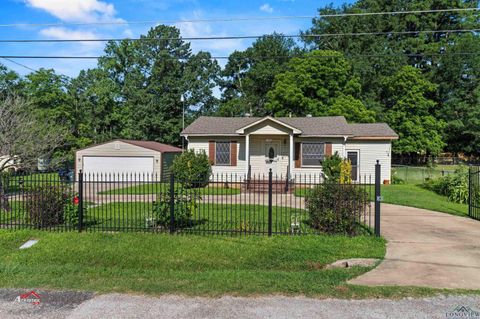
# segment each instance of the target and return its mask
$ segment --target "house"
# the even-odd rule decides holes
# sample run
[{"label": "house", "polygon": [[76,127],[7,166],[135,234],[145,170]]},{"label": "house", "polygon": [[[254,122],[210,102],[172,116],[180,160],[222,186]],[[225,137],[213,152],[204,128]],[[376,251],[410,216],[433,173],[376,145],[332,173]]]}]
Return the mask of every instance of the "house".
[{"label": "house", "polygon": [[167,179],[169,175],[169,170],[175,156],[183,151],[179,148],[153,141],[142,141],[118,139],[101,144],[95,145],[76,151],[75,162],[75,169],[77,174],[82,170],[85,174],[84,176],[85,180],[98,180],[100,175],[105,179],[125,180],[128,178],[134,179],[136,174],[138,179]]},{"label": "house", "polygon": [[268,173],[270,169],[278,176],[288,176],[318,174],[322,172],[321,163],[324,158],[337,152],[344,158],[350,158],[352,165],[352,180],[358,180],[360,176],[374,176],[376,159],[382,166],[381,177],[382,181],[389,181],[391,172],[391,141],[398,139],[398,135],[386,124],[382,123],[368,124],[349,124],[343,116],[323,117],[293,117],[277,118],[267,117],[200,117],[185,129],[181,134],[188,142],[188,148],[207,152],[212,166],[213,174],[241,174],[245,176]]}]

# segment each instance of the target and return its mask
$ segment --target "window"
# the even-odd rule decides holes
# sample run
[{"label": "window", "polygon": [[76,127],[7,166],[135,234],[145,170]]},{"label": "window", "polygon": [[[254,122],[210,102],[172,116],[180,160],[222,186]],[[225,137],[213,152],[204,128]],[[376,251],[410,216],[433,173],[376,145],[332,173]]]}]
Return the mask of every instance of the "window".
[{"label": "window", "polygon": [[320,166],[322,162],[324,159],[324,149],[325,151],[324,143],[302,143],[302,166]]},{"label": "window", "polygon": [[218,165],[230,165],[231,143],[229,142],[216,142],[215,157],[215,164]]},{"label": "window", "polygon": [[351,174],[352,181],[357,181],[358,179],[358,169],[359,171],[358,158],[359,156],[358,151],[348,151],[347,153],[347,157],[350,162],[352,167]]}]

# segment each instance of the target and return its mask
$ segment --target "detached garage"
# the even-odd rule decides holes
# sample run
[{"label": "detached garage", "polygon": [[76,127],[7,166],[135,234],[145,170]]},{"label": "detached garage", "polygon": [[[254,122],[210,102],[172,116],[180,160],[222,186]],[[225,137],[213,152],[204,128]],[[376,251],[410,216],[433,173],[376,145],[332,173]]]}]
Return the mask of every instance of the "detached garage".
[{"label": "detached garage", "polygon": [[121,179],[126,180],[126,176],[137,175],[145,175],[145,179],[155,175],[155,179],[167,179],[169,175],[169,169],[176,155],[183,151],[179,148],[152,141],[140,141],[120,139],[92,146],[77,151],[75,161],[76,175],[81,169],[85,174],[85,180],[93,180],[99,178],[96,176],[105,175],[116,176],[115,180]]}]

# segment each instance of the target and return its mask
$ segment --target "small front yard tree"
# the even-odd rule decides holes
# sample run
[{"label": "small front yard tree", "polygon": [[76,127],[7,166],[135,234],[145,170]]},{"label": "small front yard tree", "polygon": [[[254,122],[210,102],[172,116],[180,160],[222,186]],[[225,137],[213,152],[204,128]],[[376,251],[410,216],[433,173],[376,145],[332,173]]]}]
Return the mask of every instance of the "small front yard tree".
[{"label": "small front yard tree", "polygon": [[[33,169],[37,164],[39,158],[50,158],[55,149],[63,145],[66,132],[55,123],[37,117],[29,102],[23,98],[18,96],[7,96],[0,101],[0,156],[4,158],[0,163],[0,177],[3,176],[11,170],[19,167],[25,170]],[[9,211],[8,199],[6,195],[4,186],[2,182],[3,178],[0,179],[0,211]]]}]

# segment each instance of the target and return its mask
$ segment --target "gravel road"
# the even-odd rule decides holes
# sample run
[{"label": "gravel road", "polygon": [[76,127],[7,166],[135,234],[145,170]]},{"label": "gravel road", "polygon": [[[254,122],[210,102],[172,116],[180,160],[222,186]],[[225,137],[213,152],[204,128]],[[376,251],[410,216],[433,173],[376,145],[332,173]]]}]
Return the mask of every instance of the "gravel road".
[{"label": "gravel road", "polygon": [[[40,305],[16,302],[15,297],[31,290],[0,290],[0,318],[5,319],[16,318],[69,318],[73,319],[98,318],[247,318],[367,318],[480,318],[480,296],[441,296],[432,298],[392,300],[377,299],[367,300],[354,300],[316,299],[301,297],[285,297],[281,296],[259,297],[229,297],[213,298],[170,296],[155,297],[123,294],[117,294],[95,295],[91,293],[49,291],[35,290],[41,297]],[[468,308],[472,310],[469,317],[465,315]],[[455,314],[454,309],[458,310]]]}]

